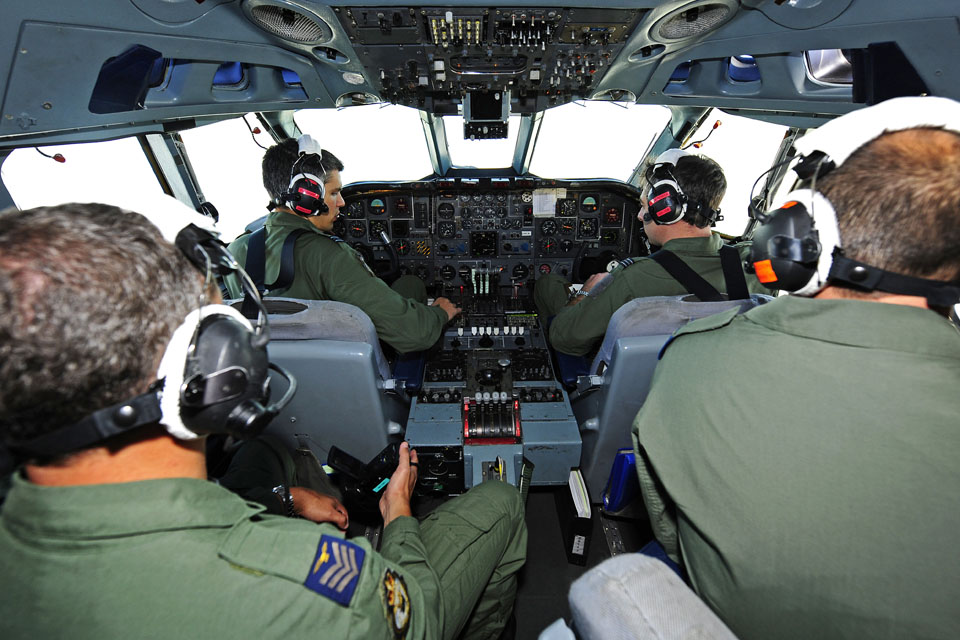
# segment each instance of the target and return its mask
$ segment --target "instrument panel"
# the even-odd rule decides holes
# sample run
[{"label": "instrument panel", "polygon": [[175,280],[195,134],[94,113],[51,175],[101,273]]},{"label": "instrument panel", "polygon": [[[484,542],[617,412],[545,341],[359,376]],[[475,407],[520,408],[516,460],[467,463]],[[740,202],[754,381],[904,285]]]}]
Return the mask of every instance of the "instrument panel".
[{"label": "instrument panel", "polygon": [[399,183],[360,183],[344,187],[342,194],[346,202],[333,231],[356,248],[377,271],[385,271],[390,258],[380,233],[385,233],[396,252],[401,272],[416,275],[437,291],[449,296],[452,289],[466,285],[473,291],[475,273],[495,274],[498,287],[531,288],[536,278],[551,273],[573,280],[584,258],[604,263],[646,251],[633,232],[641,195],[634,187],[613,181],[563,181],[528,178],[458,178]]}]

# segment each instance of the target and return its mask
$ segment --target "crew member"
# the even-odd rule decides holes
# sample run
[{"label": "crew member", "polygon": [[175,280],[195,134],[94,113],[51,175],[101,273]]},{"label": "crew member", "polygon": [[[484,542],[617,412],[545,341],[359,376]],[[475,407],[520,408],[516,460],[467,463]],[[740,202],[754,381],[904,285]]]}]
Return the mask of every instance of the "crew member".
[{"label": "crew member", "polygon": [[[266,219],[265,258],[265,283],[275,283],[280,272],[284,245],[290,233],[299,233],[293,240],[293,279],[287,286],[270,291],[270,295],[316,300],[335,300],[357,306],[369,316],[377,331],[378,337],[400,352],[424,350],[433,345],[442,333],[445,324],[461,311],[445,297],[439,297],[428,307],[425,286],[419,278],[410,275],[398,277],[392,288],[375,275],[355,249],[332,233],[340,208],[345,204],[341,196],[343,164],[331,153],[322,149],[307,135],[298,140],[288,139],[268,149],[262,161],[263,183],[271,198],[271,212]],[[241,264],[245,263],[251,235],[245,234],[230,244],[230,251]],[[225,283],[231,297],[237,298],[243,294],[236,276],[226,276]]]},{"label": "crew member", "polygon": [[[496,638],[512,612],[517,572],[525,560],[526,532],[518,490],[499,481],[486,482],[441,506],[421,521],[411,517],[410,498],[417,476],[417,455],[405,445],[379,505],[385,523],[379,553],[363,539],[346,541],[335,525],[275,516],[207,480],[203,441],[208,433],[254,436],[289,397],[267,406],[265,334],[228,306],[206,304],[218,296],[208,272],[232,261],[210,254],[212,237],[188,226],[165,239],[146,218],[109,205],[71,204],[0,215],[0,463],[21,464],[0,515],[0,580],[6,586],[0,602],[0,638],[76,637],[253,638],[455,638]],[[190,262],[205,268],[207,278],[199,277]]]},{"label": "crew member", "polygon": [[[591,275],[578,292],[573,292],[566,281],[555,275],[542,276],[536,283],[534,298],[541,317],[548,318],[555,315],[549,329],[550,343],[559,351],[574,355],[587,355],[603,336],[613,313],[628,301],[640,297],[677,295],[700,292],[705,283],[708,294],[718,295],[727,292],[728,285],[720,256],[723,239],[710,231],[719,217],[719,205],[727,188],[722,168],[710,158],[674,149],[661,154],[648,170],[646,178],[649,193],[638,214],[650,244],[663,248],[657,255],[632,259],[610,272]],[[751,275],[747,275],[743,295],[749,292],[770,293]],[[732,276],[743,284],[743,270],[738,264]],[[749,248],[747,243],[735,247],[744,257]]]},{"label": "crew member", "polygon": [[693,587],[739,638],[956,638],[960,627],[960,579],[955,562],[960,513],[955,507],[960,484],[957,459],[960,454],[960,331],[947,317],[960,292],[960,104],[943,98],[896,98],[831,121],[795,143],[803,159],[795,169],[810,189],[792,193],[755,233],[752,258],[761,279],[805,296],[786,296],[737,316],[733,311],[690,323],[666,346],[649,395],[633,426],[641,486],[657,539],[685,567]]}]

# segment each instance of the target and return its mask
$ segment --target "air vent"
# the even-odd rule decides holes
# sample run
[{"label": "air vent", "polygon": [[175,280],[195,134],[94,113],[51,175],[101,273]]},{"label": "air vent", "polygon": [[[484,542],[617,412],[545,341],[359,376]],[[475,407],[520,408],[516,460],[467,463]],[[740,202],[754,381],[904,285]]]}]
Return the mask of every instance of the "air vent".
[{"label": "air vent", "polygon": [[732,18],[735,14],[735,8],[723,3],[709,2],[685,8],[670,14],[660,21],[653,32],[656,38],[663,41],[671,41],[684,40],[705,34],[717,28]]},{"label": "air vent", "polygon": [[257,0],[251,0],[243,5],[249,18],[260,28],[282,39],[301,44],[312,44],[329,41],[332,36],[331,29],[324,20],[301,7],[283,2],[264,2]]}]

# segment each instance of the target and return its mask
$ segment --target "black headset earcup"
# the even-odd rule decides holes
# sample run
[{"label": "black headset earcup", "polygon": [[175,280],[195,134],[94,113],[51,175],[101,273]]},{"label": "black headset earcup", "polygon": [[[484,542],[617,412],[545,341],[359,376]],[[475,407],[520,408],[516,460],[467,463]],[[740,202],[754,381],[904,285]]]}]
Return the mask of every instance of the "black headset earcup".
[{"label": "black headset earcup", "polygon": [[329,209],[325,202],[325,191],[322,179],[312,174],[301,173],[294,176],[291,181],[285,198],[288,206],[298,214],[310,216],[326,213]]},{"label": "black headset earcup", "polygon": [[243,438],[255,436],[270,420],[263,406],[269,399],[269,362],[265,346],[255,346],[255,334],[237,319],[227,315],[214,314],[204,319],[200,324],[193,347],[188,353],[180,396],[181,420],[186,427],[198,434],[226,433]]},{"label": "black headset earcup", "polygon": [[754,233],[750,260],[759,281],[769,287],[789,291],[797,291],[807,285],[817,272],[821,249],[818,233],[812,217],[803,204],[789,199],[782,207],[764,215],[765,220]]}]

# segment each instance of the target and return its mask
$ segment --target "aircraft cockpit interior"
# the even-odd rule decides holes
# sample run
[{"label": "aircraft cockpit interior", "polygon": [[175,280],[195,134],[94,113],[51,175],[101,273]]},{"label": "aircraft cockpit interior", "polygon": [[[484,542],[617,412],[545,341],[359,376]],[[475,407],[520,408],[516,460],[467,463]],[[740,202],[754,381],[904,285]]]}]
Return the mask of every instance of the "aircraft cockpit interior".
[{"label": "aircraft cockpit interior", "polygon": [[[146,198],[166,194],[215,219],[225,244],[263,227],[268,196],[261,185],[261,157],[273,144],[307,135],[344,162],[342,204],[331,232],[388,285],[411,275],[423,283],[429,302],[444,298],[460,309],[429,349],[404,354],[381,342],[364,311],[332,300],[297,300],[280,290],[267,295],[273,357],[299,380],[298,396],[266,429],[290,449],[307,448],[324,463],[341,453],[364,465],[404,440],[420,455],[418,488],[424,500],[442,501],[491,479],[517,485],[528,498],[531,556],[518,605],[519,637],[534,637],[554,619],[567,615],[566,589],[585,569],[568,563],[554,495],[581,490],[587,512],[592,507],[588,565],[642,546],[653,537],[636,484],[630,430],[666,341],[687,320],[734,307],[741,311],[777,297],[776,288],[716,302],[655,328],[640,326],[645,307],[624,308],[586,356],[558,352],[534,290],[547,276],[570,284],[570,301],[591,277],[624,268],[660,249],[644,232],[653,164],[671,148],[712,157],[724,169],[727,187],[713,231],[728,246],[750,241],[762,212],[795,186],[790,171],[797,139],[841,115],[900,96],[960,97],[957,3],[946,0],[692,0],[411,3],[307,0],[118,0],[108,3],[77,3],[5,1],[0,52],[0,206],[21,208],[118,194]],[[688,303],[683,294],[663,306]],[[287,384],[275,377],[275,394]]]}]

